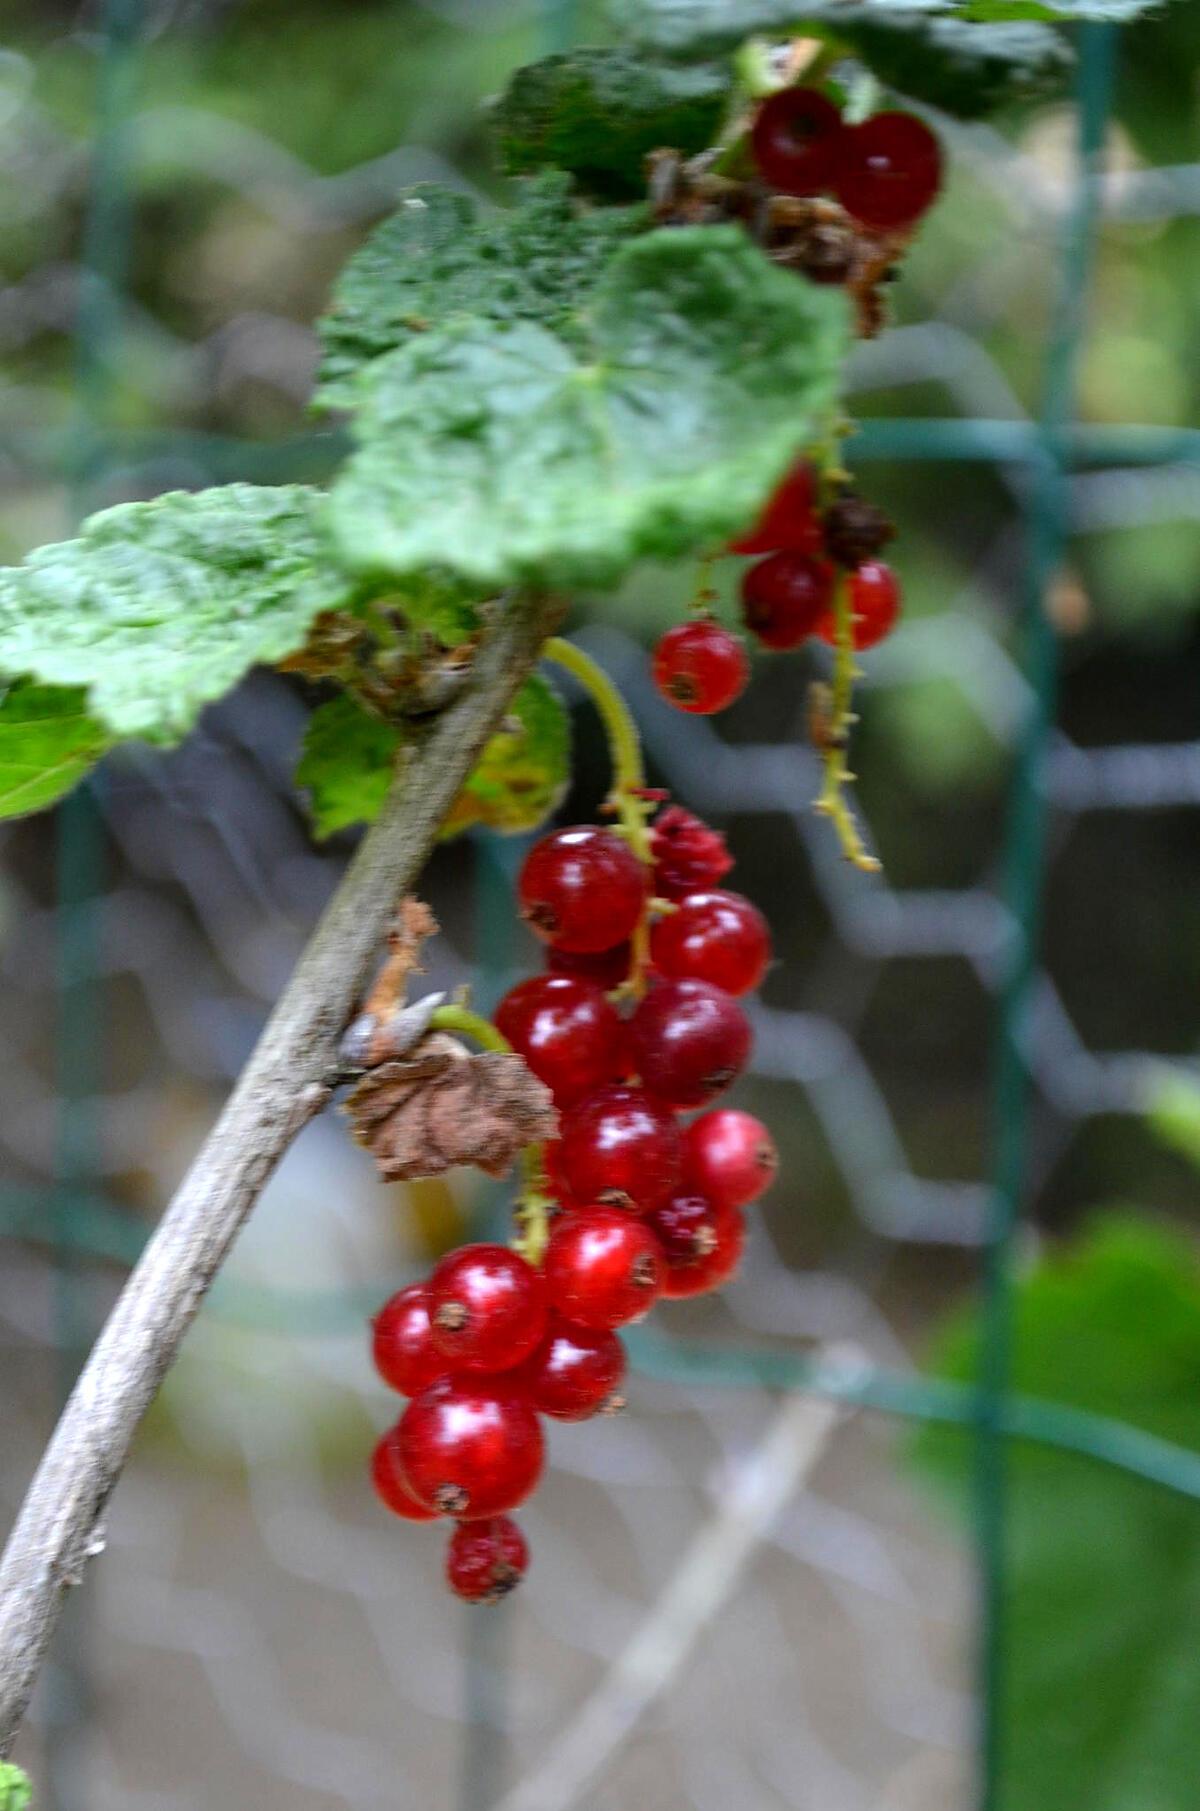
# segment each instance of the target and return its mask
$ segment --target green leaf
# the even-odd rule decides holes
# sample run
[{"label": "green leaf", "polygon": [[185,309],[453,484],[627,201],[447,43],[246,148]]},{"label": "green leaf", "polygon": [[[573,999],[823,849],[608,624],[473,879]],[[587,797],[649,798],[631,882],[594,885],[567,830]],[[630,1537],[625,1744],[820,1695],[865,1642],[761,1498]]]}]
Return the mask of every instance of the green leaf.
[{"label": "green leaf", "polygon": [[0,818],[13,818],[44,809],[68,793],[108,749],[112,739],[85,708],[85,693],[78,687],[47,687],[19,680],[0,693]]},{"label": "green leaf", "polygon": [[[1046,1446],[1011,1446],[1008,1615],[1011,1678],[1003,1709],[1004,1772],[999,1811],[1135,1811],[1193,1811],[1200,1756],[1200,1516],[1195,1502],[1110,1468]],[[1200,1451],[1200,1275],[1192,1243],[1133,1219],[1109,1218],[1072,1249],[1051,1256],[1020,1283],[1016,1296],[1015,1389],[1111,1417],[1194,1451]],[[962,1434],[929,1425],[911,1442],[915,1458],[967,1510],[971,1452]],[[964,1381],[978,1374],[979,1325],[974,1314],[960,1320],[941,1340],[938,1373]]]},{"label": "green leaf", "polygon": [[343,557],[367,573],[398,575],[444,566],[485,590],[523,581],[544,586],[615,585],[640,558],[673,559],[723,542],[749,522],[791,459],[827,421],[849,336],[844,298],[774,267],[736,227],[670,229],[637,239],[617,253],[578,324],[585,350],[538,324],[455,322],[418,338],[372,366],[354,430],[360,443],[333,491],[331,520]]},{"label": "green leaf", "polygon": [[381,809],[393,777],[403,738],[399,729],[372,715],[346,692],[316,708],[309,721],[296,774],[297,784],[309,791],[315,835],[321,840],[356,823],[373,821]]},{"label": "green leaf", "polygon": [[0,1811],[28,1811],[32,1804],[31,1786],[27,1776],[21,1768],[11,1763],[0,1762]]},{"label": "green leaf", "polygon": [[456,647],[478,631],[480,624],[479,606],[481,601],[477,593],[442,575],[422,573],[413,575],[396,591],[370,600],[370,608],[375,611],[393,606],[402,614],[411,628],[426,633],[445,647]]},{"label": "green leaf", "polygon": [[498,732],[491,738],[440,832],[443,839],[479,823],[502,833],[515,834],[535,829],[560,805],[570,778],[570,720],[555,690],[542,676],[533,674],[517,694]]},{"label": "green leaf", "polygon": [[[986,16],[951,0],[787,0],[748,0],[733,7],[727,0],[614,0],[614,12],[622,32],[636,49],[669,57],[708,58],[729,51],[750,35],[804,32],[830,39],[866,63],[884,84],[954,115],[977,118],[1012,100],[1050,91],[1061,84],[1073,62],[1071,50],[1057,33],[1034,20],[1058,17],[1055,9],[1036,0],[992,0]],[[983,15],[997,23],[973,22]]]},{"label": "green leaf", "polygon": [[719,65],[684,66],[652,61],[615,49],[583,48],[548,57],[516,71],[496,106],[494,118],[503,166],[513,174],[553,166],[573,172],[587,188],[603,193],[639,196],[645,194],[647,153],[668,146],[690,155],[709,147],[718,131],[732,91],[729,70]]},{"label": "green leaf", "polygon": [[457,318],[499,323],[529,320],[568,330],[571,312],[593,285],[617,246],[648,223],[645,208],[579,210],[573,200],[569,176],[553,171],[520,184],[515,207],[480,218],[470,199],[455,191],[429,184],[413,189],[348,263],[335,285],[329,313],[317,324],[325,352],[315,402],[324,409],[347,409],[356,403],[355,380],[361,368],[433,327]]},{"label": "green leaf", "polygon": [[1200,1082],[1183,1075],[1165,1070],[1151,1082],[1146,1101],[1146,1113],[1151,1128],[1163,1142],[1200,1170]]},{"label": "green leaf", "polygon": [[204,705],[228,692],[254,664],[279,660],[300,646],[315,615],[341,605],[350,594],[350,580],[331,562],[316,523],[320,494],[302,487],[263,488],[241,484],[196,493],[174,493],[106,510],[85,523],[78,539],[40,548],[21,567],[0,570],[0,673],[86,689],[89,712],[113,735],[171,744],[187,733]]}]

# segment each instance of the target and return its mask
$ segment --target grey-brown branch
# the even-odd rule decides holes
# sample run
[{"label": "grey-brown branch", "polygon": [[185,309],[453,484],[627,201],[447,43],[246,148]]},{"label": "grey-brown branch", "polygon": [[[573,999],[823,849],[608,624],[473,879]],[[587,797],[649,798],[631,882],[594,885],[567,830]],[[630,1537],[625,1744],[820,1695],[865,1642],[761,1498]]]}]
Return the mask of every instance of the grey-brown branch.
[{"label": "grey-brown branch", "polygon": [[336,1068],[338,1039],[369,978],[394,906],[422,868],[437,832],[472,765],[534,661],[556,613],[546,598],[517,598],[481,647],[472,684],[436,722],[412,753],[377,822],[362,842],[231,1095],[125,1286],[76,1384],[35,1475],[0,1562],[0,1757],[10,1752],[69,1587],[78,1582],[96,1542],[97,1524],[128,1457],[136,1431],[231,1245],[279,1160],[302,1127],[327,1100]]}]

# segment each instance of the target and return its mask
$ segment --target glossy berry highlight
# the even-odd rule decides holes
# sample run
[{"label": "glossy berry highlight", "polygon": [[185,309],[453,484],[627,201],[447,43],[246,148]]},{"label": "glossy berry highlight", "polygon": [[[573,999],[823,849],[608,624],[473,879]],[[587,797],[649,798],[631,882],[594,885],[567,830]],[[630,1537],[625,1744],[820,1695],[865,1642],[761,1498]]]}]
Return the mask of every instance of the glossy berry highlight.
[{"label": "glossy berry highlight", "polygon": [[505,1245],[476,1242],[453,1251],[439,1262],[428,1281],[428,1299],[432,1342],[454,1372],[493,1373],[514,1368],[536,1347],[544,1332],[548,1315],[544,1282],[539,1271]]},{"label": "glossy berry highlight", "polygon": [[941,185],[941,152],[936,137],[917,117],[900,112],[884,111],[843,132],[832,185],[839,200],[851,215],[866,226],[882,231],[902,229],[914,224],[934,201]]},{"label": "glossy berry highlight", "polygon": [[[891,567],[881,561],[866,561],[848,579],[854,648],[860,652],[870,649],[887,636],[897,621],[901,606],[900,585]],[[836,645],[836,618],[831,604],[818,623],[816,633],[830,645]]]},{"label": "glossy berry highlight", "polygon": [[729,995],[707,982],[693,979],[664,979],[656,983],[638,1007],[630,1023],[630,1046],[634,1064],[648,1094],[680,1111],[706,1105],[732,1083],[747,1062],[752,1042],[750,1027],[741,1009]]},{"label": "glossy berry highlight", "polygon": [[686,896],[675,911],[662,917],[652,928],[651,958],[660,975],[706,981],[738,997],[759,986],[771,958],[770,931],[762,914],[745,896],[729,891],[715,890]]},{"label": "glossy berry highlight", "polygon": [[691,893],[715,887],[734,866],[723,836],[686,809],[672,804],[660,813],[651,830],[650,841],[654,864],[653,883],[655,893],[660,897],[677,900]]},{"label": "glossy berry highlight", "polygon": [[645,898],[645,878],[641,864],[622,840],[611,831],[593,826],[581,826],[557,831],[538,842],[524,861],[517,888],[521,914],[539,938],[556,947],[575,954],[605,951],[629,939],[641,915]]},{"label": "glossy berry highlight", "polygon": [[399,1462],[412,1494],[429,1509],[461,1519],[479,1519],[514,1508],[530,1494],[543,1468],[543,1438],[538,1416],[527,1398],[500,1379],[463,1377],[438,1381],[409,1403],[397,1428]]},{"label": "glossy berry highlight", "polygon": [[743,693],[749,677],[749,665],[742,640],[711,618],[698,618],[669,629],[660,639],[653,654],[652,673],[657,690],[669,704],[689,714],[710,715],[725,709]]},{"label": "glossy berry highlight", "polygon": [[447,1360],[434,1343],[430,1324],[428,1292],[424,1285],[413,1284],[399,1290],[381,1308],[372,1325],[372,1356],[378,1374],[390,1387],[407,1396],[415,1395],[447,1372]]},{"label": "glossy berry highlight", "polygon": [[437,1519],[439,1512],[421,1502],[413,1493],[405,1479],[400,1460],[397,1430],[393,1428],[380,1439],[373,1450],[370,1469],[372,1482],[376,1495],[386,1508],[402,1519],[417,1522],[429,1522]]},{"label": "glossy berry highlight", "polygon": [[645,1225],[658,1242],[665,1264],[671,1269],[693,1264],[713,1254],[718,1244],[718,1210],[700,1193],[681,1193],[671,1197],[646,1217]]},{"label": "glossy berry highlight", "polygon": [[580,1421],[602,1412],[612,1412],[622,1404],[618,1393],[627,1367],[624,1349],[617,1335],[607,1328],[592,1328],[553,1318],[544,1340],[522,1368],[519,1382],[538,1412],[563,1421]]},{"label": "glossy berry highlight", "polygon": [[772,94],[760,104],[750,135],[752,156],[763,178],[772,188],[800,197],[816,195],[828,188],[839,158],[842,127],[840,111],[826,96],[812,87],[794,87]]},{"label": "glossy berry highlight", "polygon": [[746,1230],[744,1217],[740,1209],[731,1207],[714,1208],[715,1242],[710,1251],[689,1265],[665,1266],[663,1274],[662,1292],[665,1299],[684,1299],[711,1293],[724,1285],[737,1270],[744,1247]]},{"label": "glossy berry highlight", "polygon": [[781,552],[772,554],[747,570],[741,584],[742,616],[746,626],[762,645],[774,651],[788,651],[798,647],[804,639],[815,632],[832,599],[833,571],[827,562],[808,554]]},{"label": "glossy berry highlight", "polygon": [[578,977],[552,974],[525,979],[506,994],[494,1015],[497,1028],[540,1080],[551,1089],[557,1106],[564,1107],[605,1084],[621,1079],[628,1071],[625,1032],[621,1019],[598,984]]},{"label": "glossy berry highlight", "polygon": [[497,1516],[485,1520],[460,1523],[451,1535],[446,1554],[446,1580],[453,1593],[470,1603],[495,1603],[517,1586],[528,1568],[529,1554],[525,1538],[515,1522],[507,1516]]},{"label": "glossy berry highlight", "polygon": [[591,1329],[614,1329],[641,1317],[652,1307],[661,1287],[663,1266],[657,1243],[641,1221],[616,1209],[590,1206],[565,1215],[552,1229],[544,1264],[547,1287],[553,1307],[563,1319]]},{"label": "glossy berry highlight", "polygon": [[622,1086],[603,1089],[585,1099],[564,1117],[556,1160],[564,1182],[576,1200],[638,1212],[648,1210],[669,1194],[679,1179],[681,1163],[681,1138],[671,1111],[638,1087]]},{"label": "glossy berry highlight", "polygon": [[743,1207],[758,1199],[771,1184],[778,1172],[778,1153],[767,1127],[753,1115],[735,1108],[720,1108],[697,1117],[684,1133],[684,1183],[720,1207]]}]

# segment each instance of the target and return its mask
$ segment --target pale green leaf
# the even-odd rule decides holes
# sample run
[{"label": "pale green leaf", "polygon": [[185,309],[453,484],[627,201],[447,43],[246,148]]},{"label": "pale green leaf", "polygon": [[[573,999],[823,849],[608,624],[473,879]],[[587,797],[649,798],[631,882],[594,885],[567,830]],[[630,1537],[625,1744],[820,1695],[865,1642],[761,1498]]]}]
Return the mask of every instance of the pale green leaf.
[{"label": "pale green leaf", "polygon": [[265,488],[238,484],[197,493],[173,493],[107,510],[85,522],[78,539],[40,548],[20,567],[0,570],[0,674],[86,689],[88,709],[114,737],[140,737],[163,744],[178,741],[192,727],[202,706],[228,692],[255,663],[277,661],[300,647],[316,614],[340,606],[350,594],[350,581],[331,561],[317,523],[320,494],[302,487]]},{"label": "pale green leaf", "polygon": [[545,586],[614,585],[641,558],[674,559],[721,543],[748,523],[792,458],[828,421],[849,336],[844,298],[774,267],[736,227],[670,229],[635,240],[616,255],[579,322],[586,350],[535,323],[454,323],[419,337],[371,367],[355,427],[360,444],[334,488],[331,519],[343,558],[367,573],[398,576],[441,566],[486,590],[522,581]]},{"label": "pale green leaf", "polygon": [[394,775],[403,738],[399,729],[371,714],[346,692],[317,708],[308,722],[301,758],[296,771],[297,784],[308,791],[315,834],[320,840],[357,823],[373,821],[380,811]]},{"label": "pale green leaf", "polygon": [[19,680],[0,692],[0,818],[12,818],[42,810],[68,793],[105,753],[112,739],[85,708],[85,693],[78,687],[50,687]]},{"label": "pale green leaf", "polygon": [[325,352],[315,402],[326,409],[351,408],[356,401],[355,380],[362,367],[446,320],[462,318],[499,323],[532,319],[561,329],[592,286],[617,246],[647,224],[644,208],[580,210],[573,197],[569,177],[558,171],[520,183],[514,207],[481,216],[468,196],[433,184],[415,188],[351,259],[338,279],[327,315],[317,324]]},{"label": "pale green leaf", "polygon": [[[1005,1755],[998,1811],[1194,1811],[1200,1766],[1200,1520],[1195,1502],[1108,1467],[1042,1445],[1011,1445],[1006,1613],[1009,1672],[1001,1738]],[[1139,1221],[1109,1219],[1076,1246],[1055,1253],[1017,1286],[1013,1387],[1023,1393],[1115,1418],[1194,1452],[1200,1451],[1200,1270],[1191,1241]],[[969,1512],[970,1446],[961,1432],[929,1426],[911,1443],[915,1458]],[[937,1372],[964,1381],[978,1374],[979,1319],[961,1318],[941,1340]]]},{"label": "pale green leaf", "polygon": [[8,1762],[0,1762],[0,1811],[28,1811],[32,1804],[32,1793],[28,1777],[20,1767]]},{"label": "pale green leaf", "polygon": [[645,194],[647,153],[668,146],[689,155],[707,148],[716,136],[732,91],[729,68],[719,65],[683,65],[659,62],[616,49],[584,48],[551,56],[515,71],[493,114],[503,166],[514,174],[551,166],[571,171],[589,190],[637,196]]},{"label": "pale green leaf", "polygon": [[490,740],[442,828],[441,835],[445,838],[477,824],[512,835],[536,829],[560,804],[570,778],[570,729],[568,716],[555,690],[542,676],[534,674],[519,690],[497,733]]}]

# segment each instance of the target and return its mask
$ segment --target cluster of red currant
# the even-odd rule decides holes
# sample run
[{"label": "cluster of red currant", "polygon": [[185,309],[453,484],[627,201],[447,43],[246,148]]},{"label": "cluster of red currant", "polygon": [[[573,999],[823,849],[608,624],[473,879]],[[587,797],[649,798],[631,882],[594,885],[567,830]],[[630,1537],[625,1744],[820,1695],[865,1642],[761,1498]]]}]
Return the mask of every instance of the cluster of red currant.
[{"label": "cluster of red currant", "polygon": [[884,110],[856,124],[847,124],[835,102],[813,87],[789,87],[770,96],[760,104],[750,132],[751,152],[762,178],[778,191],[802,198],[831,193],[858,223],[884,233],[913,226],[934,201],[941,184],[941,152],[935,135],[915,115]]},{"label": "cluster of red currant", "polygon": [[554,1095],[561,1136],[543,1151],[544,1189],[517,1249],[482,1242],[451,1252],[427,1279],[394,1295],[374,1322],[373,1359],[384,1380],[411,1400],[373,1454],[374,1487],[387,1507],[409,1520],[455,1519],[446,1569],[451,1589],[471,1601],[493,1600],[516,1584],[529,1562],[525,1539],[507,1514],[531,1493],[543,1466],[542,1416],[575,1421],[618,1408],[626,1357],[616,1329],[643,1317],[658,1298],[692,1297],[719,1287],[736,1269],[746,1232],[742,1209],[764,1192],[776,1170],[776,1154],[766,1127],[746,1112],[717,1108],[681,1124],[680,1116],[707,1107],[736,1078],[748,1058],[752,1033],[736,998],[757,986],[771,957],[768,926],[749,900],[718,885],[733,864],[721,836],[682,808],[667,807],[647,833],[645,862],[618,830],[587,825],[553,832],[531,849],[518,881],[521,914],[547,948],[547,971],[513,986],[495,1013],[496,1029]]}]

